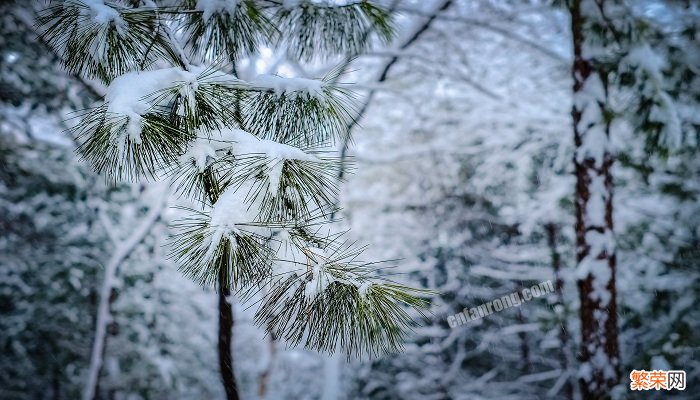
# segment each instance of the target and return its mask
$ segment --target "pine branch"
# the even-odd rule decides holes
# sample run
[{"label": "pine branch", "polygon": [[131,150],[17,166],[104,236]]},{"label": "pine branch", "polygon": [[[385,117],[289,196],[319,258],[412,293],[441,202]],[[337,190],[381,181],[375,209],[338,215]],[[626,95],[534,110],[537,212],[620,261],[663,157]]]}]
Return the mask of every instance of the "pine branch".
[{"label": "pine branch", "polygon": [[[289,248],[295,249],[297,254],[289,260],[277,261],[283,264],[285,273],[274,276],[270,291],[256,312],[256,322],[277,336],[283,338],[293,346],[301,345],[307,348],[332,354],[339,348],[349,357],[366,355],[373,357],[400,350],[405,333],[412,325],[412,319],[400,304],[419,310],[426,308],[429,304],[419,296],[431,295],[429,291],[413,289],[373,276],[376,269],[375,264],[356,261],[363,250],[346,243],[337,244],[337,237],[329,241],[316,239],[311,243],[291,232],[292,239],[285,249],[286,257],[290,256]],[[323,249],[314,246],[322,244]]]},{"label": "pine branch", "polygon": [[[43,38],[40,31],[37,31],[38,26],[35,22],[35,17],[25,10],[18,9],[14,11],[14,15],[18,21],[31,31],[36,32],[38,40],[45,46],[52,50],[56,56],[61,57],[61,54],[57,53],[54,47]],[[94,98],[99,98],[104,97],[107,88],[100,82],[96,80],[83,77],[82,76],[73,74],[73,76],[79,84],[85,88]]]},{"label": "pine branch", "polygon": [[[233,63],[241,57],[255,53],[262,44],[269,43],[277,36],[278,32],[266,14],[258,9],[253,0],[245,0],[239,3],[235,3],[234,9],[205,10],[201,12],[189,12],[181,14],[180,18],[187,41],[187,45],[191,50],[191,54],[199,60],[208,61],[216,61],[227,60]],[[189,10],[194,9],[197,5],[197,0],[189,0],[184,3]]]},{"label": "pine branch", "polygon": [[390,15],[384,10],[367,1],[338,6],[324,6],[301,0],[297,5],[289,7],[281,6],[275,10],[273,20],[278,23],[289,52],[292,56],[305,61],[310,61],[316,58],[328,58],[336,55],[351,56],[359,54],[366,49],[370,42],[368,32],[373,32],[379,40],[386,43],[392,39],[394,32]]},{"label": "pine branch", "polygon": [[90,78],[98,78],[106,82],[127,72],[139,70],[142,65],[149,65],[156,60],[161,59],[175,61],[177,58],[167,40],[158,28],[160,23],[156,11],[144,9],[134,11],[119,5],[112,4],[108,5],[98,0],[66,0],[45,9],[36,19],[42,28],[41,39],[47,42],[62,56],[63,63],[70,72]]},{"label": "pine branch", "polygon": [[[141,177],[155,178],[160,170],[173,163],[184,150],[189,139],[186,132],[180,128],[184,122],[171,119],[158,114],[148,114],[142,117],[139,128],[132,127],[133,120],[124,116],[109,114],[105,105],[78,116],[83,119],[71,130],[79,143],[77,150],[82,157],[92,165],[95,171],[113,181],[125,180],[134,181]],[[133,132],[138,129],[136,138]]]},{"label": "pine branch", "polygon": [[[242,124],[246,129],[260,137],[291,145],[305,147],[333,143],[338,139],[344,140],[347,133],[345,127],[352,119],[356,98],[355,94],[343,85],[336,82],[340,70],[333,70],[320,81],[297,79],[289,83],[285,83],[286,79],[274,76],[265,76],[265,82],[252,81],[251,87],[257,91],[252,91],[243,99],[241,107],[244,117]],[[299,88],[285,88],[291,84],[299,85]]]},{"label": "pine branch", "polygon": [[[339,182],[333,178],[348,166],[318,150],[339,139],[347,143],[354,105],[354,94],[337,81],[344,66],[328,74],[322,81],[261,76],[249,83],[219,70],[227,62],[254,51],[263,43],[269,44],[279,25],[292,55],[305,60],[342,54],[350,57],[368,46],[372,31],[381,41],[391,38],[390,14],[366,1],[339,6],[325,6],[302,1],[296,5],[248,0],[227,4],[206,5],[190,0],[181,7],[159,7],[149,0],[140,9],[100,0],[68,0],[48,8],[41,19],[45,29],[42,37],[64,56],[64,62],[70,70],[110,82],[104,104],[77,116],[81,119],[74,129],[80,143],[79,152],[100,173],[111,179],[157,178],[163,171],[171,175],[178,192],[201,202],[202,211],[188,209],[190,216],[175,222],[171,256],[179,263],[183,273],[201,284],[218,288],[220,299],[220,366],[229,398],[237,398],[230,357],[230,305],[226,298],[232,290],[252,291],[268,283],[271,288],[255,318],[271,333],[306,347],[333,353],[339,345],[348,355],[376,355],[400,349],[404,331],[413,323],[404,306],[419,309],[427,307],[426,291],[411,289],[377,276],[376,264],[357,261],[363,249],[342,241],[339,235],[319,237],[318,226],[332,221]],[[192,65],[173,32],[184,33],[188,51],[205,61],[222,61],[209,67]],[[157,60],[163,60],[178,66],[139,72]]]},{"label": "pine branch", "polygon": [[[252,221],[247,224],[239,224],[235,231],[213,224],[209,215],[202,212],[190,209],[191,216],[175,222],[172,226],[178,233],[173,236],[171,241],[173,250],[170,255],[181,267],[181,271],[190,278],[204,286],[231,288],[260,281],[270,274],[272,255],[270,250],[266,245],[267,235],[262,235],[256,232],[254,228],[263,226]],[[223,276],[223,280],[219,281],[219,275]]]}]

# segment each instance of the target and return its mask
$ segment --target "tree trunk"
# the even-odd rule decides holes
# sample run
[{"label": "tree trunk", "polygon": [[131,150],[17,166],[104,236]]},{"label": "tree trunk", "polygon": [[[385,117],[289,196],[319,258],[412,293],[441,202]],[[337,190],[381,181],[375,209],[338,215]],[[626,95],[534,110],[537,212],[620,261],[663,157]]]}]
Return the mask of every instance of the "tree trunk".
[{"label": "tree trunk", "polygon": [[[240,399],[235,378],[231,348],[232,344],[233,315],[232,306],[228,299],[231,295],[229,271],[223,263],[219,263],[218,284],[218,296],[219,300],[218,304],[219,308],[218,351],[220,374],[225,391],[227,400],[238,400]],[[212,170],[209,168],[202,173],[202,183],[212,205],[218,200],[220,192],[220,188]]]},{"label": "tree trunk", "polygon": [[[574,51],[573,78],[574,105],[572,112],[574,126],[576,191],[575,197],[576,215],[576,241],[577,265],[576,274],[580,300],[581,336],[581,366],[579,378],[583,399],[600,399],[608,397],[609,391],[619,380],[619,353],[617,337],[617,323],[615,277],[615,247],[613,233],[612,209],[613,185],[611,171],[613,160],[609,147],[610,121],[607,105],[607,76],[596,68],[589,54],[583,53],[585,17],[581,10],[596,10],[597,5],[591,0],[571,0],[570,5],[572,34]],[[581,8],[582,2],[592,2]]]},{"label": "tree trunk", "polygon": [[[550,249],[551,262],[555,279],[555,294],[556,298],[554,307],[560,327],[559,336],[560,345],[559,350],[559,354],[560,366],[565,373],[569,373],[569,344],[568,332],[566,326],[566,315],[564,307],[563,286],[563,279],[561,273],[561,256],[557,249],[557,226],[553,223],[549,223],[544,226],[547,232],[548,246]],[[564,394],[566,399],[572,400],[574,395],[573,384],[568,376],[563,388]]]},{"label": "tree trunk", "polygon": [[149,233],[151,229],[160,218],[162,212],[165,207],[168,196],[168,191],[163,188],[160,196],[159,203],[153,205],[141,223],[129,237],[122,242],[115,243],[116,248],[105,268],[103,282],[97,311],[95,333],[88,372],[87,382],[83,394],[83,400],[92,400],[97,398],[97,390],[99,382],[99,377],[102,369],[108,326],[112,319],[110,306],[113,301],[113,297],[119,266],[126,260],[133,250]]},{"label": "tree trunk", "polygon": [[233,318],[232,307],[228,300],[231,293],[225,278],[225,270],[222,268],[219,274],[219,330],[218,343],[219,363],[222,380],[225,390],[227,400],[239,400],[238,390],[235,379],[231,349],[232,339]]}]

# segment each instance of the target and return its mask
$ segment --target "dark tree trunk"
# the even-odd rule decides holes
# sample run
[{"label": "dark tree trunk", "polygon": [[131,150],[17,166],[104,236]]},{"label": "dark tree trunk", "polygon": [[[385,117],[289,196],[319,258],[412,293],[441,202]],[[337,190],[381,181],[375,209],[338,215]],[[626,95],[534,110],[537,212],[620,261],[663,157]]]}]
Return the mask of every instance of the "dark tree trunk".
[{"label": "dark tree trunk", "polygon": [[[561,273],[561,256],[557,249],[557,226],[553,223],[545,224],[545,229],[547,233],[548,245],[550,252],[551,262],[555,279],[555,284],[554,284],[556,300],[554,305],[560,327],[559,334],[560,347],[559,348],[559,359],[562,370],[568,373],[569,369],[569,338],[566,326],[566,314],[564,310],[565,304],[563,296],[563,279]],[[566,399],[572,400],[574,395],[574,388],[570,378],[568,378],[563,388],[564,394]]]},{"label": "dark tree trunk", "polygon": [[[228,299],[231,295],[231,291],[229,271],[226,265],[219,263],[218,282],[219,310],[218,353],[220,374],[225,391],[227,400],[238,400],[240,399],[235,378],[231,348],[232,344],[232,331],[234,321],[232,307]],[[212,170],[209,168],[202,173],[202,183],[212,205],[218,200],[220,192],[220,188]]]},{"label": "dark tree trunk", "polygon": [[[611,170],[613,159],[606,144],[597,142],[602,141],[599,129],[604,131],[603,139],[608,138],[610,125],[607,114],[607,89],[606,74],[599,70],[583,51],[585,17],[582,12],[581,3],[595,0],[570,0],[571,23],[574,52],[573,77],[574,106],[572,111],[576,154],[574,158],[576,181],[575,205],[576,209],[576,232],[577,272],[580,301],[581,337],[580,359],[583,371],[587,371],[580,380],[581,391],[584,399],[603,399],[609,396],[609,391],[619,380],[619,351],[618,347],[615,278],[615,257],[613,237],[612,203],[613,189]],[[582,117],[592,111],[594,115],[600,115],[600,121],[583,120]],[[597,158],[591,151],[592,146],[603,146],[604,152]],[[588,4],[585,9],[596,10],[597,4]],[[601,4],[599,9],[604,9],[604,0],[598,0]],[[600,110],[588,110],[596,106]],[[593,203],[604,204],[600,208]]]},{"label": "dark tree trunk", "polygon": [[232,338],[233,318],[232,307],[228,300],[231,293],[224,277],[225,271],[222,267],[220,274],[219,307],[219,326],[218,347],[220,371],[225,390],[227,400],[239,400],[238,390],[235,378],[231,350]]}]

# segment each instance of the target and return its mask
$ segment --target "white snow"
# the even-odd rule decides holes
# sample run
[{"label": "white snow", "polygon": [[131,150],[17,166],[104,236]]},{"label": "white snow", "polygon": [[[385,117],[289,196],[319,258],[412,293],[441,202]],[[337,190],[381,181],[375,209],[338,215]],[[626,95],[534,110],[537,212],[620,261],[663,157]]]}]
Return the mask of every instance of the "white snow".
[{"label": "white snow", "polygon": [[576,277],[579,279],[585,279],[590,275],[592,279],[592,284],[593,288],[590,296],[591,300],[599,301],[602,307],[607,306],[611,299],[611,292],[606,288],[612,278],[612,272],[608,263],[608,259],[603,254],[612,254],[615,250],[615,240],[612,231],[606,230],[602,233],[593,230],[586,232],[586,241],[589,246],[589,250],[588,254],[578,265],[576,271]]},{"label": "white snow", "polygon": [[668,94],[664,91],[659,91],[656,95],[657,99],[657,103],[652,106],[649,117],[650,121],[653,121],[662,123],[664,127],[663,134],[664,132],[663,142],[671,148],[680,148],[682,144],[683,138],[681,124],[674,102]]},{"label": "white snow", "polygon": [[672,370],[673,368],[663,355],[656,355],[651,358],[651,360],[650,365],[652,370]]},{"label": "white snow", "polygon": [[[235,235],[240,234],[242,226],[254,222],[256,219],[259,206],[249,194],[252,186],[249,183],[238,186],[233,186],[226,189],[220,196],[212,208],[210,215],[209,227],[214,230],[209,239],[208,249],[204,259],[211,260],[222,239],[226,237],[230,240],[233,247],[237,244]],[[250,230],[255,227],[247,227],[246,230]]]},{"label": "white snow", "polygon": [[309,300],[311,300],[324,291],[329,285],[335,281],[334,277],[328,272],[324,268],[329,258],[328,254],[323,249],[312,247],[308,247],[304,249],[308,257],[308,262],[311,267],[309,271],[311,275],[311,279],[305,283],[305,297]]},{"label": "white snow", "polygon": [[164,89],[175,86],[179,82],[191,82],[196,79],[194,74],[179,68],[166,68],[149,71],[130,72],[115,78],[109,86],[105,98],[108,113],[124,116],[128,117],[127,132],[130,139],[138,144],[141,140],[142,116],[148,112],[153,105],[149,96]]},{"label": "white snow", "polygon": [[220,133],[221,140],[212,139],[212,142],[217,142],[217,150],[228,149],[235,155],[247,155],[258,154],[264,156],[268,159],[268,169],[267,173],[270,185],[269,191],[272,193],[278,193],[284,160],[296,160],[317,161],[318,158],[305,152],[299,148],[269,140],[260,139],[253,135],[242,130],[234,129],[223,129]]},{"label": "white snow", "polygon": [[599,301],[602,308],[608,305],[611,299],[611,292],[606,288],[612,277],[611,271],[606,258],[600,259],[595,258],[596,255],[591,254],[580,262],[577,268],[576,274],[579,279],[584,279],[590,274],[592,278],[592,290],[590,294],[590,300]]},{"label": "white snow", "polygon": [[[260,76],[252,83],[243,82],[230,75],[214,71],[206,71],[201,67],[191,67],[189,71],[176,67],[146,71],[130,72],[115,78],[109,86],[105,98],[108,113],[128,117],[127,133],[130,140],[139,143],[142,129],[142,117],[154,106],[153,101],[158,97],[153,95],[165,89],[181,85],[180,92],[187,100],[191,110],[195,111],[194,96],[201,84],[231,84],[272,90],[279,95],[292,93],[306,95],[323,99],[323,89],[321,81],[306,79],[290,79],[270,75]],[[228,146],[224,142],[236,143],[232,147],[236,154],[260,153],[277,160],[292,159],[309,160],[316,159],[297,148],[268,140],[261,140],[250,134],[241,130],[226,129],[221,131],[221,146],[212,145],[218,150]],[[271,163],[270,167],[272,171],[271,185],[276,188],[281,172],[281,163]],[[206,162],[201,160],[202,154],[211,154],[209,150],[202,147],[200,142],[195,150],[199,167],[206,166]]]},{"label": "white snow", "polygon": [[324,101],[323,82],[319,80],[300,78],[287,78],[276,75],[266,74],[260,74],[250,83],[256,88],[272,90],[275,94],[279,96],[284,94],[288,95],[297,94],[295,95],[304,94],[320,101]]},{"label": "white snow", "polygon": [[204,21],[208,21],[213,15],[218,13],[227,12],[231,16],[235,15],[236,8],[240,5],[240,0],[198,0],[195,9],[198,11],[202,11],[202,16]]},{"label": "white snow", "polygon": [[82,18],[78,18],[79,31],[84,31],[93,30],[97,25],[97,36],[89,43],[88,53],[95,61],[102,63],[106,58],[108,47],[108,42],[106,37],[109,31],[110,26],[113,25],[120,36],[126,33],[127,26],[117,10],[107,5],[101,0],[84,0],[82,3],[86,6],[79,9],[80,14]]},{"label": "white snow", "polygon": [[[594,125],[587,130],[582,136],[582,145],[577,150],[576,156],[579,163],[586,159],[593,159],[597,168],[601,167],[603,163],[605,154],[609,147],[609,140],[602,125]],[[596,109],[598,107],[591,107],[586,110]]]},{"label": "white snow", "polygon": [[616,244],[615,239],[613,234],[611,230],[607,230],[603,233],[595,231],[590,231],[586,232],[586,241],[589,246],[589,250],[590,254],[600,254],[606,252],[609,254],[615,251]]},{"label": "white snow", "polygon": [[222,140],[228,143],[234,154],[240,155],[249,154],[261,154],[273,159],[290,159],[314,161],[316,157],[306,153],[299,148],[269,140],[260,139],[252,134],[242,130],[236,129],[223,129],[220,131]]},{"label": "white snow", "polygon": [[212,142],[206,139],[198,139],[190,143],[186,152],[181,158],[181,162],[186,163],[193,160],[199,172],[202,172],[217,159],[216,149],[212,144]]},{"label": "white snow", "polygon": [[606,215],[606,200],[608,195],[605,185],[605,177],[590,170],[589,175],[590,182],[589,189],[589,198],[586,204],[586,208],[584,216],[587,226],[604,227],[606,223],[605,219]]},{"label": "white snow", "polygon": [[230,188],[224,191],[212,208],[211,215],[210,225],[215,228],[222,229],[222,232],[229,231],[227,232],[239,233],[238,225],[254,221],[256,215],[253,211],[247,196],[248,192],[246,187],[243,186],[239,188]]},{"label": "white snow", "polygon": [[653,79],[660,82],[662,78],[662,71],[666,66],[666,61],[657,53],[653,51],[647,43],[643,43],[631,49],[625,58],[621,62],[623,66],[626,65],[638,67],[643,70]]},{"label": "white snow", "polygon": [[682,130],[678,110],[676,105],[663,86],[664,79],[663,70],[667,68],[667,60],[654,50],[646,43],[642,43],[631,49],[628,54],[621,62],[621,67],[637,68],[638,78],[643,81],[649,79],[644,84],[643,92],[655,100],[650,112],[649,120],[663,124],[663,135],[662,142],[672,148],[679,148],[682,144]]},{"label": "white snow", "polygon": [[576,95],[574,100],[576,108],[581,111],[581,118],[578,124],[578,129],[582,136],[582,144],[577,150],[576,157],[577,161],[581,162],[586,159],[593,159],[597,168],[601,167],[604,160],[604,156],[610,149],[609,139],[605,131],[605,127],[601,121],[603,120],[602,111],[600,104],[605,101],[605,90],[602,82],[600,78],[597,74],[593,74],[585,80],[582,90]]},{"label": "white snow", "polygon": [[[616,365],[616,361],[610,358],[608,354],[606,353],[602,342],[600,345],[595,348],[595,350],[591,356],[590,362],[593,366],[595,371],[602,371],[605,377],[609,379],[614,379],[616,375],[614,368],[614,365]],[[604,335],[599,338],[604,342]]]},{"label": "white snow", "polygon": [[103,27],[107,27],[112,23],[114,23],[115,27],[120,35],[124,32],[127,26],[117,10],[105,4],[103,0],[82,0],[82,3],[86,5],[89,9],[93,22],[98,24]]},{"label": "white snow", "polygon": [[365,281],[359,286],[358,291],[361,297],[364,298],[366,297],[372,283],[371,281]]},{"label": "white snow", "polygon": [[[272,193],[277,193],[284,160],[292,159],[303,160],[317,160],[314,156],[308,154],[297,148],[268,140],[262,140],[247,132],[237,129],[222,129],[217,133],[213,133],[210,138],[201,138],[194,141],[182,158],[187,161],[194,160],[197,167],[200,171],[207,167],[218,157],[217,152],[224,151],[237,155],[247,155],[256,154],[266,157],[269,168],[268,175],[271,186],[267,189]],[[240,234],[240,226],[256,221],[262,196],[253,196],[253,181],[247,181],[240,185],[227,188],[212,207],[209,224],[213,231],[205,258],[210,260],[222,238],[227,236],[235,246],[235,234]],[[247,230],[255,229],[250,225]]]}]

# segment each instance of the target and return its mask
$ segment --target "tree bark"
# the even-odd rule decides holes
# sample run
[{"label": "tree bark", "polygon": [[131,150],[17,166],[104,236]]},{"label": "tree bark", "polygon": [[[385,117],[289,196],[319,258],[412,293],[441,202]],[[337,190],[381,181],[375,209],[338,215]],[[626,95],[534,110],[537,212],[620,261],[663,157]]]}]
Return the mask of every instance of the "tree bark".
[{"label": "tree bark", "polygon": [[239,400],[239,395],[234,373],[231,349],[232,340],[233,318],[232,307],[227,298],[232,294],[226,282],[225,271],[222,267],[219,274],[219,326],[218,347],[220,371],[226,395],[227,400]]},{"label": "tree bark", "polygon": [[[576,240],[577,266],[576,273],[580,299],[581,343],[580,357],[581,367],[579,379],[583,399],[602,399],[608,397],[610,389],[619,382],[619,353],[617,335],[617,322],[615,276],[616,261],[613,234],[612,204],[613,188],[611,169],[613,162],[608,143],[610,132],[610,118],[607,118],[607,81],[605,73],[597,69],[590,54],[584,52],[584,26],[587,16],[581,10],[595,10],[597,5],[592,3],[583,8],[581,3],[595,0],[571,0],[569,4],[574,52],[573,75],[574,106],[572,110],[575,147],[574,159],[576,182],[575,204],[576,208]],[[596,121],[592,116],[598,116]]]}]

